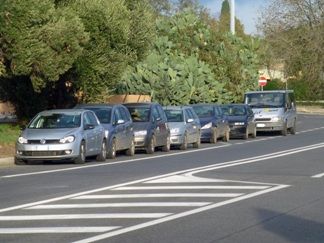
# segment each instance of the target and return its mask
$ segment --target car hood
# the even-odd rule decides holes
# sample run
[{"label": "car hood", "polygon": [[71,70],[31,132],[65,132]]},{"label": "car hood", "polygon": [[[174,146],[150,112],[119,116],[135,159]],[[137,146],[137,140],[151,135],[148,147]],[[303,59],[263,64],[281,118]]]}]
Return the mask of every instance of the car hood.
[{"label": "car hood", "polygon": [[228,121],[229,123],[238,122],[246,122],[247,118],[246,116],[228,116]]},{"label": "car hood", "polygon": [[151,122],[134,122],[133,125],[134,131],[140,131],[147,130],[149,129],[151,124],[149,123]]},{"label": "car hood", "polygon": [[63,129],[26,129],[22,132],[22,136],[29,140],[44,139],[59,139],[64,138],[64,137],[74,133],[80,129],[78,128],[72,128],[74,129],[69,128],[65,128]]},{"label": "car hood", "polygon": [[270,117],[268,118],[279,116],[283,114],[284,113],[284,109],[282,108],[254,108],[252,109],[255,116],[255,118],[259,118]]},{"label": "car hood", "polygon": [[204,118],[199,118],[201,126],[202,127],[207,124],[213,121],[213,117],[206,117]]}]

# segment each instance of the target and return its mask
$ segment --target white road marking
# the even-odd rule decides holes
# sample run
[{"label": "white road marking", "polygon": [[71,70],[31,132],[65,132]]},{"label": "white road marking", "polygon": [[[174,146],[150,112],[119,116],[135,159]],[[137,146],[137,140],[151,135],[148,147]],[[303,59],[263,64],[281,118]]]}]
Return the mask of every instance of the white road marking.
[{"label": "white road marking", "polygon": [[225,180],[216,179],[204,178],[199,177],[195,176],[185,175],[173,175],[163,178],[157,179],[144,182],[145,183],[151,184],[154,183],[189,183],[202,183],[225,182]]},{"label": "white road marking", "polygon": [[0,216],[0,221],[20,221],[41,220],[54,220],[75,219],[128,219],[133,218],[131,219],[138,218],[140,219],[145,218],[159,218],[171,215],[170,213],[109,213],[107,214],[102,213],[98,214],[68,214],[46,215],[29,215],[17,216],[13,215],[7,216]]},{"label": "white road marking", "polygon": [[286,156],[316,149],[324,147],[324,143],[320,143],[307,146],[301,147],[293,149],[281,151],[264,155],[265,156],[259,156],[237,160],[220,163],[207,166],[198,167],[170,173],[151,177],[137,180],[133,181],[105,187],[73,194],[68,195],[44,200],[25,204],[10,207],[6,208],[0,209],[0,213],[14,210],[33,206],[57,201],[67,199],[84,195],[103,191],[119,187],[155,180],[183,173],[188,173],[192,172],[206,168],[211,168],[215,169],[222,168],[225,164],[226,167],[258,162],[268,160],[274,158]]},{"label": "white road marking", "polygon": [[78,241],[74,242],[75,243],[86,243],[93,242],[109,238],[118,235],[144,228],[148,227],[180,218],[195,214],[212,209],[216,208],[233,203],[246,199],[258,196],[267,193],[289,187],[288,185],[279,185],[281,186],[272,187],[272,188],[238,197],[221,202],[212,204],[207,206],[195,209],[177,214],[171,215],[167,217],[136,225],[124,228],[92,237]]},{"label": "white road marking", "polygon": [[106,208],[127,207],[198,207],[205,206],[209,204],[211,204],[211,202],[136,202],[134,203],[103,203],[81,204],[63,204],[41,205],[35,206],[28,208],[24,209],[26,210],[35,209],[39,210],[40,209],[66,209],[87,208]]},{"label": "white road marking", "polygon": [[244,190],[255,190],[266,189],[270,187],[268,186],[138,186],[134,187],[121,187],[112,189],[113,191],[117,191],[136,190],[200,190],[204,189],[211,190],[224,190],[222,189],[231,190],[241,189]]},{"label": "white road marking", "polygon": [[27,228],[0,228],[0,234],[20,234],[51,233],[98,233],[110,231],[121,227],[119,226],[114,226],[110,227],[47,227]]},{"label": "white road marking", "polygon": [[157,194],[159,193],[155,193],[153,194],[118,194],[98,195],[89,195],[81,196],[73,198],[72,199],[82,200],[85,199],[97,199],[128,198],[161,198],[180,197],[200,197],[198,198],[205,197],[217,197],[215,198],[222,197],[237,197],[243,195],[242,193],[163,193]]},{"label": "white road marking", "polygon": [[320,173],[322,174],[317,174],[312,176],[312,178],[319,178],[324,177],[324,173]]}]

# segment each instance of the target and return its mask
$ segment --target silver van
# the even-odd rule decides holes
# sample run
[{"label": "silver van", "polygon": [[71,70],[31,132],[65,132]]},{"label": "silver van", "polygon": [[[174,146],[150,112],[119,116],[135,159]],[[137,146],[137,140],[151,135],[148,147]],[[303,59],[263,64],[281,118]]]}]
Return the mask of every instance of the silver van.
[{"label": "silver van", "polygon": [[296,126],[297,114],[294,93],[292,90],[272,90],[270,91],[259,91],[249,92],[245,93],[244,103],[250,105],[255,115],[255,119],[257,131],[280,131],[283,136],[287,135],[288,131],[292,134],[296,134]]}]

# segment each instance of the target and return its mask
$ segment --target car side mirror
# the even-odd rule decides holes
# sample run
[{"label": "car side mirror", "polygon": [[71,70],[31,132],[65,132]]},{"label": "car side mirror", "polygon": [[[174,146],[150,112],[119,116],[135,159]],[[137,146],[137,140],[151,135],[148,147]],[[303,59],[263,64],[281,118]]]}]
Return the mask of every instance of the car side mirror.
[{"label": "car side mirror", "polygon": [[95,126],[91,124],[87,124],[84,126],[84,130],[91,130],[95,128]]},{"label": "car side mirror", "polygon": [[116,123],[117,125],[124,124],[126,122],[122,119],[119,119]]},{"label": "car side mirror", "polygon": [[190,118],[187,120],[187,123],[190,123],[194,122],[194,119]]}]

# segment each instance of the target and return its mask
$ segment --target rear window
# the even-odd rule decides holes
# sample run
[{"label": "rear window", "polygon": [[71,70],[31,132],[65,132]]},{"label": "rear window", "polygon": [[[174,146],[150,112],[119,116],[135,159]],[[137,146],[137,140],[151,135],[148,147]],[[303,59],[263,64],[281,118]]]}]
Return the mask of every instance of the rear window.
[{"label": "rear window", "polygon": [[228,107],[224,107],[224,111],[225,111],[224,113],[229,116],[243,116],[247,114],[247,111],[245,107],[243,106],[226,106]]},{"label": "rear window", "polygon": [[193,106],[193,108],[195,112],[199,118],[212,117],[214,116],[214,113],[213,106]]},{"label": "rear window", "polygon": [[133,122],[149,122],[150,120],[150,108],[148,107],[127,107],[129,111],[132,118]]}]

